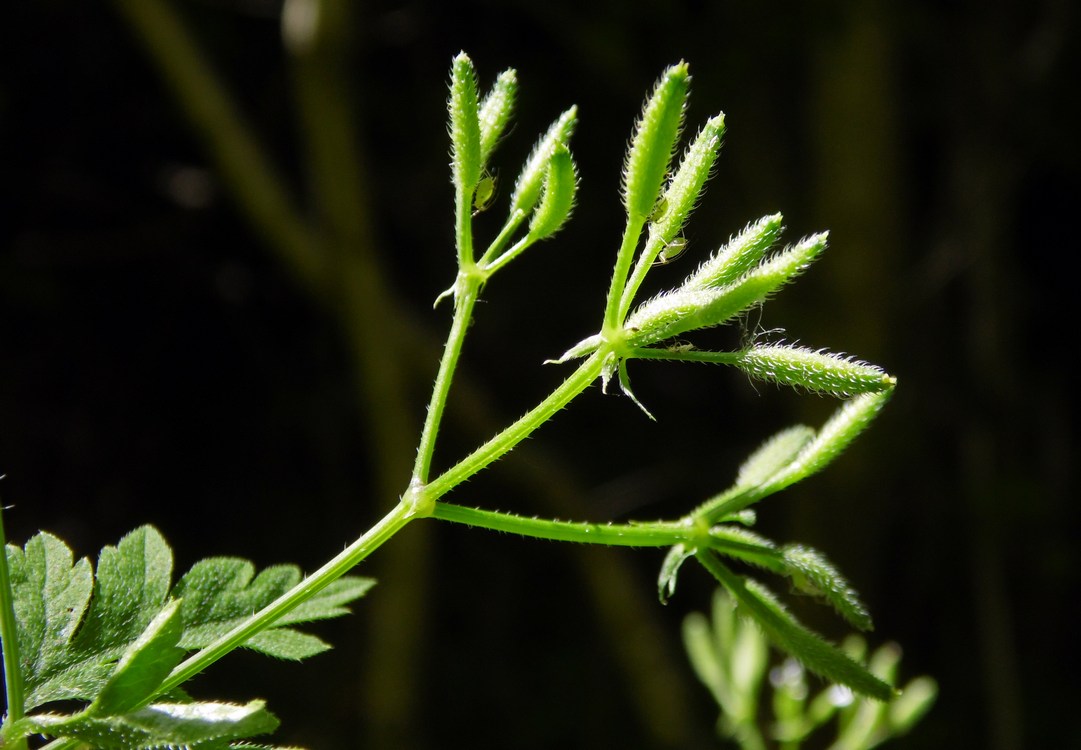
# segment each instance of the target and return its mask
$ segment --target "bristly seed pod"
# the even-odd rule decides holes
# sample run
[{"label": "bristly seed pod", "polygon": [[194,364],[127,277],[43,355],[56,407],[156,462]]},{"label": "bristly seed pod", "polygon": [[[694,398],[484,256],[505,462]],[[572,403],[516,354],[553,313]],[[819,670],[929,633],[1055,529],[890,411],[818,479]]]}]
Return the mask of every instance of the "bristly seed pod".
[{"label": "bristly seed pod", "polygon": [[690,79],[687,63],[682,62],[667,69],[657,84],[638,122],[628,154],[624,172],[624,202],[628,215],[641,221],[653,213],[665,175],[669,168],[682,124]]},{"label": "bristly seed pod", "polygon": [[465,53],[461,52],[455,58],[452,64],[450,99],[448,105],[450,117],[452,146],[452,168],[454,181],[458,188],[469,195],[480,179],[482,167],[481,144],[476,77],[472,62]]},{"label": "bristly seed pod", "polygon": [[577,175],[575,165],[568,149],[561,144],[556,146],[549,161],[542,196],[530,222],[529,235],[534,241],[548,238],[558,231],[570,216],[574,203],[577,185]]}]

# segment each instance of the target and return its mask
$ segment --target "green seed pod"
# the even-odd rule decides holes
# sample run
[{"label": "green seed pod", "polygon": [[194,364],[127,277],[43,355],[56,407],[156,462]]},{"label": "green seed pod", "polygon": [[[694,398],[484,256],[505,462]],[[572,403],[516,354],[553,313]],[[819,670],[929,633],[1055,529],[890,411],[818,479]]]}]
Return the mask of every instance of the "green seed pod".
[{"label": "green seed pod", "polygon": [[808,238],[771,258],[733,284],[717,289],[680,288],[647,301],[628,317],[624,329],[630,332],[627,339],[629,345],[637,347],[650,345],[689,331],[719,325],[767,297],[804,270],[826,247],[826,234],[819,234]]},{"label": "green seed pod", "polygon": [[650,219],[655,225],[655,230],[662,240],[670,242],[678,236],[700,197],[710,176],[721,146],[725,127],[723,114],[710,119],[703,127],[687,150],[665,193],[658,203],[665,206],[655,218],[651,213]]},{"label": "green seed pod", "polygon": [[476,77],[472,62],[465,52],[460,52],[452,62],[450,96],[448,104],[452,145],[452,171],[455,184],[468,195],[480,179],[482,170],[480,125],[479,121]]},{"label": "green seed pod", "polygon": [[529,235],[534,241],[548,238],[558,231],[570,216],[574,203],[577,184],[577,177],[575,165],[569,151],[563,144],[556,146],[548,165],[542,196],[530,222]]},{"label": "green seed pod", "polygon": [[478,118],[480,126],[480,156],[482,164],[487,164],[509,123],[513,112],[518,86],[515,69],[509,69],[500,74],[492,88],[480,105]]},{"label": "green seed pod", "polygon": [[741,233],[732,239],[699,267],[683,284],[683,289],[701,289],[724,286],[735,281],[760,262],[764,255],[776,241],[782,229],[782,216],[778,213],[763,218],[745,228]]},{"label": "green seed pod", "polygon": [[624,203],[629,216],[644,219],[653,213],[665,175],[668,171],[682,124],[690,79],[687,63],[681,62],[665,71],[645,106],[628,151],[623,178]]},{"label": "green seed pod", "polygon": [[817,393],[824,393],[840,397],[847,397],[861,393],[882,391],[894,386],[897,380],[878,367],[835,354],[799,347],[780,345],[754,346],[743,352],[735,365],[756,379],[804,388]]},{"label": "green seed pod", "polygon": [[567,145],[577,122],[577,109],[573,106],[562,114],[535,146],[518,177],[511,199],[511,212],[521,211],[526,214],[533,209],[540,197],[543,188],[550,159],[557,145]]}]

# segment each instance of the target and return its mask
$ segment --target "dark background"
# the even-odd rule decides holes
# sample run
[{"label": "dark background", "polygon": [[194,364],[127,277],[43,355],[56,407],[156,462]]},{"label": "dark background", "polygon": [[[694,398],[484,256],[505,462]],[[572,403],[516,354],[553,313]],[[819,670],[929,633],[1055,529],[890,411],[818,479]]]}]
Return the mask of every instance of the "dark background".
[{"label": "dark background", "polygon": [[[729,131],[714,182],[688,230],[689,252],[705,254],[757,216],[783,210],[790,240],[828,227],[832,248],[808,275],[764,308],[760,327],[883,365],[901,381],[894,400],[871,431],[828,471],[762,506],[760,531],[823,549],[863,594],[878,625],[871,642],[900,641],[904,678],[928,672],[942,685],[937,707],[899,747],[1061,747],[1076,707],[1077,488],[1078,404],[1070,355],[1078,321],[1076,211],[1081,195],[1078,142],[1079,14],[1073,2],[813,3],[438,2],[330,4],[331,32],[305,54],[286,54],[274,0],[172,0],[278,177],[222,167],[221,126],[194,123],[128,10],[154,4],[39,1],[8,8],[0,45],[0,468],[8,538],[19,543],[44,527],[88,556],[140,523],[155,523],[175,546],[178,572],[203,555],[230,554],[315,568],[382,515],[405,485],[450,308],[430,305],[455,274],[445,115],[447,69],[455,52],[468,50],[486,88],[503,67],[516,67],[522,85],[517,120],[495,158],[505,195],[536,134],[573,102],[581,114],[573,145],[582,180],[575,221],[492,281],[477,311],[435,468],[445,467],[549,392],[564,371],[540,363],[596,329],[622,223],[618,189],[624,148],[644,96],[664,66],[686,58],[694,76],[688,131],[723,108]],[[660,552],[567,547],[432,523],[412,526],[361,567],[382,581],[348,618],[318,628],[337,648],[301,667],[237,653],[192,684],[196,696],[267,699],[284,721],[279,740],[312,747],[714,747],[715,708],[686,665],[678,639],[682,615],[708,607],[712,583],[689,567],[674,602],[662,609],[653,592]],[[729,483],[743,456],[774,431],[797,420],[821,423],[833,402],[757,384],[721,368],[635,363],[635,391],[659,418],[651,423],[626,399],[590,390],[510,457],[454,493],[455,502],[542,516],[602,520],[677,516]],[[306,226],[317,271],[289,258],[288,217]],[[238,196],[278,185],[289,198],[265,220]],[[797,614],[834,639],[846,631],[826,610],[794,599]],[[686,259],[656,273],[654,284],[675,284],[696,262]],[[477,230],[491,237],[506,203],[497,202]],[[739,332],[722,330],[701,340],[731,346]]]}]

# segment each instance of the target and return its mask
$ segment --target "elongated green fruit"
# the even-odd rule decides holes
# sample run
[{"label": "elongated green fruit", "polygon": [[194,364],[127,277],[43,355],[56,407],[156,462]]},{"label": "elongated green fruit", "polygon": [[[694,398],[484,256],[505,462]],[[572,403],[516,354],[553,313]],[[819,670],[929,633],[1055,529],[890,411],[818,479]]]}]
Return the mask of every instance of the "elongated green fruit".
[{"label": "elongated green fruit", "polygon": [[828,679],[847,686],[857,692],[882,701],[888,700],[896,694],[893,689],[850,658],[842,651],[805,627],[789,614],[768,590],[755,582],[737,575],[727,568],[713,552],[704,551],[697,553],[697,558],[710,573],[727,589],[748,615],[762,627],[764,633],[780,648],[800,660],[807,669]]},{"label": "elongated green fruit", "polygon": [[732,283],[756,266],[779,237],[782,227],[782,216],[778,213],[761,218],[747,227],[720,249],[684,282],[682,288],[689,290],[722,287]]},{"label": "elongated green fruit", "polygon": [[495,83],[480,105],[478,115],[480,130],[480,156],[482,167],[487,164],[491,155],[498,144],[512,117],[518,86],[516,70],[508,69],[499,75]]},{"label": "elongated green fruit", "polygon": [[689,331],[718,325],[725,322],[749,307],[763,300],[800,273],[821,254],[826,245],[826,234],[822,233],[808,238],[769,259],[734,283],[719,289],[680,288],[646,302],[628,318],[624,329],[631,332],[626,341],[632,347],[647,346]]},{"label": "elongated green fruit", "polygon": [[481,143],[481,130],[479,120],[477,86],[474,68],[470,59],[463,51],[455,57],[452,63],[450,97],[448,105],[451,126],[453,179],[457,187],[464,192],[471,192],[480,179],[482,170]]},{"label": "elongated green fruit", "polygon": [[623,186],[625,206],[629,216],[641,220],[651,214],[658,199],[662,183],[671,163],[682,124],[690,79],[687,63],[681,62],[666,70],[657,84],[637,124],[625,165]]},{"label": "elongated green fruit", "polygon": [[521,211],[524,215],[534,208],[541,195],[549,162],[557,145],[567,145],[577,123],[577,108],[573,106],[561,115],[538,142],[531,153],[517,179],[514,191],[511,197],[511,212]]},{"label": "elongated green fruit", "polygon": [[541,200],[531,219],[529,230],[529,238],[533,241],[545,239],[556,233],[569,218],[574,204],[577,185],[577,175],[575,165],[568,149],[560,143],[552,153],[545,179]]},{"label": "elongated green fruit", "polygon": [[[662,242],[669,243],[679,234],[702,194],[706,182],[710,176],[720,150],[725,127],[723,113],[708,120],[687,150],[676,172],[663,196],[654,208],[655,218],[651,217],[654,233]],[[663,210],[656,209],[663,204]]]},{"label": "elongated green fruit", "polygon": [[754,378],[784,385],[802,387],[814,392],[846,397],[861,393],[881,391],[895,386],[896,380],[879,367],[831,353],[784,345],[755,346],[742,352],[734,364]]}]

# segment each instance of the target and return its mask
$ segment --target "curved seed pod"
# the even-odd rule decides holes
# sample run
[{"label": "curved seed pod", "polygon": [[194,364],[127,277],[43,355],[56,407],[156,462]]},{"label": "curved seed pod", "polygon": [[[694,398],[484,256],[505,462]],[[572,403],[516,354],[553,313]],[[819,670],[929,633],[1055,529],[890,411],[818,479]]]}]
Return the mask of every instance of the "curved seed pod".
[{"label": "curved seed pod", "polygon": [[559,143],[555,149],[549,161],[541,200],[532,217],[529,229],[529,237],[535,241],[548,238],[560,229],[570,216],[574,203],[577,184],[577,174],[573,160],[567,147]]},{"label": "curved seed pod", "polygon": [[687,63],[681,62],[666,70],[658,82],[639,119],[627,156],[623,178],[624,203],[628,214],[641,220],[651,215],[657,202],[663,181],[673,157],[676,143],[682,125],[690,78]]}]

